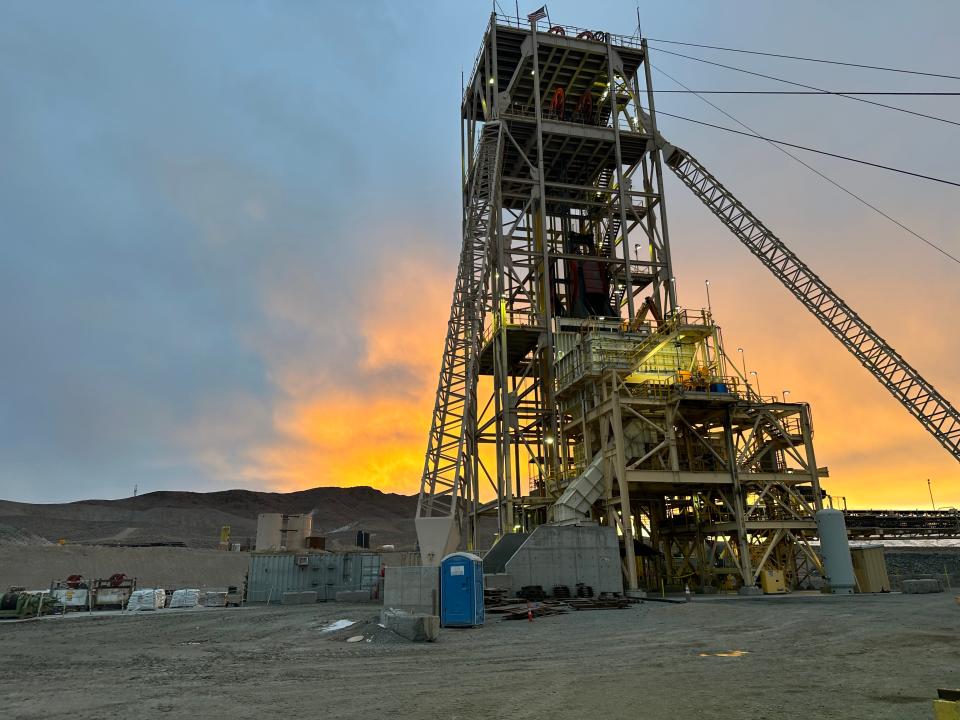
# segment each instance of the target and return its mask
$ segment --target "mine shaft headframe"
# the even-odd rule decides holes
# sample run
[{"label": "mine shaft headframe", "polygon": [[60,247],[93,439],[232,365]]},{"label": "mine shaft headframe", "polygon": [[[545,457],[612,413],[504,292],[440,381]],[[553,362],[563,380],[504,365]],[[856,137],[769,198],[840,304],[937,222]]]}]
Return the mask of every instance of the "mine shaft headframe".
[{"label": "mine shaft headframe", "polygon": [[676,175],[707,207],[773,274],[857,359],[956,459],[960,461],[960,413],[894,349],[693,156],[685,150],[668,144],[658,136],[667,164]]},{"label": "mine shaft headframe", "polygon": [[[551,247],[552,261],[568,263],[573,255],[597,256],[610,288],[609,296],[615,315],[623,312],[629,321],[646,296],[652,296],[661,314],[667,316],[677,307],[662,182],[663,172],[657,146],[649,141],[656,131],[654,104],[645,40],[565,25],[534,26],[525,19],[492,15],[463,95],[460,118],[466,124],[463,165],[468,168],[480,134],[475,128],[490,121],[503,120],[507,135],[502,193],[504,208],[518,212],[529,198],[529,182],[540,183],[545,206],[541,222],[563,224],[564,243],[576,248]],[[590,301],[582,314],[610,315],[609,309]],[[583,245],[579,239],[593,233],[592,244]],[[547,233],[559,232],[552,224]],[[533,167],[530,178],[522,177]]]}]

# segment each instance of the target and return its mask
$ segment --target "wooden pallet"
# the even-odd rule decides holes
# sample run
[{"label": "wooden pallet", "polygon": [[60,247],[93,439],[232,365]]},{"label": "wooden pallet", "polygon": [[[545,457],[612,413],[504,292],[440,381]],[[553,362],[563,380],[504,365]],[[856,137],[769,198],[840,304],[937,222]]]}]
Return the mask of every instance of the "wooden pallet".
[{"label": "wooden pallet", "polygon": [[565,603],[573,609],[578,611],[583,610],[622,609],[629,607],[630,603],[629,599],[622,597],[611,597],[607,598],[581,598],[566,600]]},{"label": "wooden pallet", "polygon": [[519,620],[528,619],[528,612],[535,618],[542,617],[566,613],[568,609],[563,603],[547,602],[531,602],[529,605],[525,603],[518,603],[487,608],[485,612],[502,615],[504,620]]}]

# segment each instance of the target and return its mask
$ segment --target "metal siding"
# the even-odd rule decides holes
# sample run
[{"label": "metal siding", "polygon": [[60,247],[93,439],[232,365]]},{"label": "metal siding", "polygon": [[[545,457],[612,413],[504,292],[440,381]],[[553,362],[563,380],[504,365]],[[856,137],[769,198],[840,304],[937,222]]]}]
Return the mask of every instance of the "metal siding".
[{"label": "metal siding", "polygon": [[[247,602],[278,602],[284,592],[317,591],[319,600],[334,600],[337,592],[348,590],[366,590],[378,586],[381,561],[379,553],[278,553],[274,554],[252,554],[250,558],[247,595]],[[307,566],[296,566],[295,558],[305,556],[309,559]]]}]

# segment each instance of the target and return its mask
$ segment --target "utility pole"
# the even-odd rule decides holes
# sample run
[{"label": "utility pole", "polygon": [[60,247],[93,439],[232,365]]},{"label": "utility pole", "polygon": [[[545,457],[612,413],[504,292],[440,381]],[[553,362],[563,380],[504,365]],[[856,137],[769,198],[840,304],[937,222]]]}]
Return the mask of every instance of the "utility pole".
[{"label": "utility pole", "polygon": [[928,491],[930,496],[932,508],[934,511],[937,509],[935,504],[933,495],[932,490],[931,479],[927,478]]}]

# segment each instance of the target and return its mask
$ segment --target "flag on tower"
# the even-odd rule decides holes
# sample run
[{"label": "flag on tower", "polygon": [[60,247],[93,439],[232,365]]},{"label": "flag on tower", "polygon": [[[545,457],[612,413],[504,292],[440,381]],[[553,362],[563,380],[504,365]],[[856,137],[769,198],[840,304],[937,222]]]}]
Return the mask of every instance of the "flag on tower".
[{"label": "flag on tower", "polygon": [[546,4],[540,8],[532,13],[528,14],[528,22],[535,23],[544,18],[547,17]]}]

